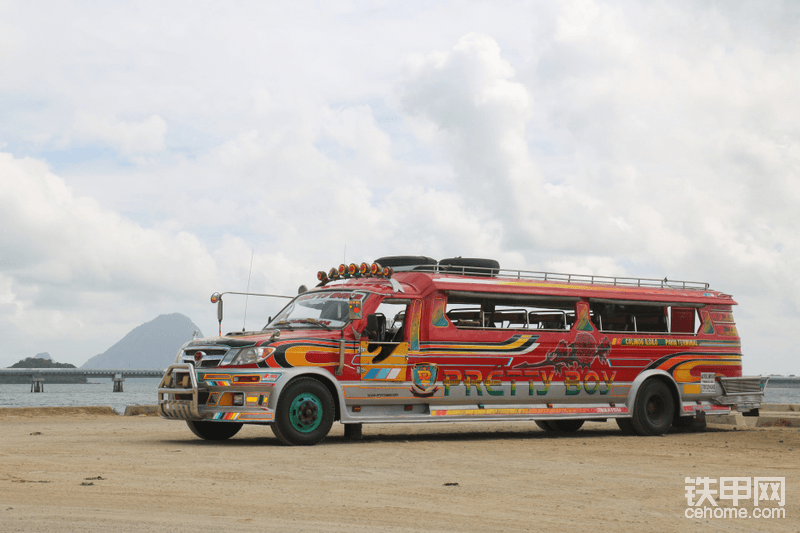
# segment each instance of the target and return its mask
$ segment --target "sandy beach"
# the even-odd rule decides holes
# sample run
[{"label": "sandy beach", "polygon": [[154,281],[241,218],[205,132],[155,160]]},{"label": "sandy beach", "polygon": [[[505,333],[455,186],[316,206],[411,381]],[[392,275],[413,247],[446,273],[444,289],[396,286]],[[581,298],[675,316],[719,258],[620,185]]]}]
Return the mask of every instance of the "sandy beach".
[{"label": "sandy beach", "polygon": [[[106,408],[0,409],[0,532],[246,531],[331,532],[567,531],[608,528],[612,531],[796,531],[800,512],[800,430],[787,428],[740,428],[713,425],[704,433],[678,432],[651,438],[622,436],[613,422],[588,424],[576,434],[558,436],[544,432],[531,423],[390,425],[365,425],[362,441],[346,441],[339,423],[322,444],[308,448],[281,446],[268,427],[246,426],[233,440],[213,444],[194,438],[184,423],[147,416],[121,416]],[[785,518],[759,519],[752,518],[686,519],[685,477],[774,476],[786,477]],[[738,504],[752,513],[753,499]],[[719,501],[720,507],[732,507],[731,501]]]}]

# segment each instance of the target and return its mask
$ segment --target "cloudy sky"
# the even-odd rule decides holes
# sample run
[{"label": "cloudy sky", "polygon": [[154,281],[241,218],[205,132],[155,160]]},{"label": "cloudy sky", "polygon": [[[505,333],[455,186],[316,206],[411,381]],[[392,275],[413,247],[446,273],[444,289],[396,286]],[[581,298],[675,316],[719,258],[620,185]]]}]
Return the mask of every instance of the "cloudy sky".
[{"label": "cloudy sky", "polygon": [[[294,294],[298,285],[314,283],[316,270],[391,254],[494,257],[509,268],[706,281],[739,301],[735,314],[743,342],[745,373],[800,373],[797,335],[800,307],[800,3],[771,1],[359,2],[33,2],[0,0],[0,367],[46,350],[58,361],[80,365],[137,326],[163,313],[184,312],[208,335],[217,332],[215,312],[207,297],[216,290],[244,291],[252,258],[251,292]],[[261,326],[281,303],[249,301],[247,327]],[[229,299],[225,330],[242,328],[244,300]]]}]

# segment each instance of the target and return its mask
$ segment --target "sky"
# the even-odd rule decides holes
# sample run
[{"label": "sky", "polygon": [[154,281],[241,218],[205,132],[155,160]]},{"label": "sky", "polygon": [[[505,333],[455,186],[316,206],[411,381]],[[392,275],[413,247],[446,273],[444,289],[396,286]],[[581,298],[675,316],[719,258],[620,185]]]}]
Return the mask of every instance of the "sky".
[{"label": "sky", "polygon": [[[110,347],[133,328],[162,314],[178,312],[189,316],[207,336],[217,332],[216,312],[208,297],[217,290],[296,295],[298,285],[314,285],[318,269],[391,255],[490,257],[513,269],[703,281],[735,298],[745,374],[799,374],[797,333],[800,305],[800,2],[629,1],[187,2],[29,2],[0,0],[0,367],[46,350],[57,361],[79,365]],[[281,300],[230,296],[226,298],[224,330],[261,327],[282,305]]]}]

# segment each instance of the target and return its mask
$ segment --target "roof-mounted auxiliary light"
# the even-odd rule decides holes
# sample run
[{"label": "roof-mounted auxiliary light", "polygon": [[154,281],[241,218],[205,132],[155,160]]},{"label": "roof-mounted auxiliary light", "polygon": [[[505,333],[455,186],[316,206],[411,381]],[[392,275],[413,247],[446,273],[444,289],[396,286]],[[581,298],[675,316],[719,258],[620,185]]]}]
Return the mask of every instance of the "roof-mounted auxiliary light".
[{"label": "roof-mounted auxiliary light", "polygon": [[317,286],[323,286],[329,282],[344,279],[364,277],[382,277],[387,279],[391,278],[394,272],[391,267],[383,267],[378,263],[369,263],[363,262],[358,265],[354,263],[346,264],[341,264],[337,267],[331,268],[327,274],[323,271],[317,272],[317,278],[320,282]]}]

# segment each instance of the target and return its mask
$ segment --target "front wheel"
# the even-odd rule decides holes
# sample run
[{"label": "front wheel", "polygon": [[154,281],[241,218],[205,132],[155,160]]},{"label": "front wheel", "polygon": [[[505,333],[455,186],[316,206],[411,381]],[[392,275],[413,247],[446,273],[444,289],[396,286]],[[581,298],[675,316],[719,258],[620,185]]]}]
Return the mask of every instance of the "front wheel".
[{"label": "front wheel", "polygon": [[217,441],[226,440],[236,435],[243,425],[242,423],[228,422],[190,421],[187,424],[189,428],[196,436],[206,440]]},{"label": "front wheel", "polygon": [[310,445],[317,444],[325,438],[330,430],[334,419],[334,404],[332,396],[326,387],[314,378],[299,378],[289,384],[280,395],[275,415],[275,421],[271,426],[277,438],[285,444],[292,445]]},{"label": "front wheel", "polygon": [[637,434],[647,436],[663,435],[668,431],[673,421],[675,408],[672,394],[668,386],[660,380],[650,379],[642,384],[638,392],[631,421]]}]

